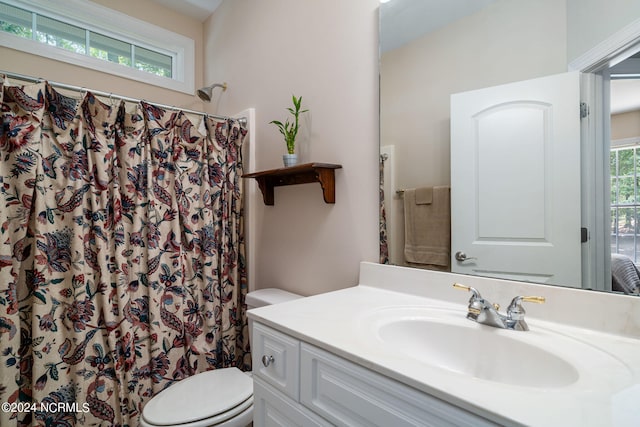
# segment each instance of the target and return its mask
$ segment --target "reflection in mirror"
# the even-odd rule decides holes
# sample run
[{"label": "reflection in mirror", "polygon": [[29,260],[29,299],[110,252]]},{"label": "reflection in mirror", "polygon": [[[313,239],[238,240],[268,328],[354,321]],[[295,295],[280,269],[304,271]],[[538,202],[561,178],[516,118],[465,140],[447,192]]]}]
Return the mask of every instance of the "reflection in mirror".
[{"label": "reflection in mirror", "polygon": [[637,54],[610,69],[611,79],[611,135],[610,158],[610,212],[612,290],[636,295],[640,293],[640,281],[634,280],[638,274],[637,264],[640,260],[640,226],[638,222],[640,215],[640,106],[640,55]]},{"label": "reflection in mirror", "polygon": [[[627,24],[640,19],[640,6],[630,6],[608,21],[597,13],[606,5],[606,0],[541,0],[534,2],[515,2],[508,0],[391,0],[380,5],[380,74],[380,141],[382,158],[381,180],[384,197],[384,219],[386,241],[381,242],[388,251],[388,261],[393,264],[426,267],[408,263],[405,257],[405,227],[404,190],[419,189],[452,185],[451,168],[451,95],[568,72],[570,65]],[[610,73],[605,61],[604,66],[592,67],[587,71],[595,72],[594,85],[603,95],[608,92],[611,73],[611,120],[601,122],[600,154],[595,158],[597,174],[582,169],[582,224],[588,241],[582,244],[581,270],[576,283],[560,283],[569,286],[637,294],[640,278],[635,263],[640,261],[640,231],[638,227],[640,199],[640,148],[635,148],[640,142],[640,93],[626,107],[619,107],[618,93],[630,92],[631,79],[619,80],[614,68]],[[461,262],[455,259],[456,248],[449,247],[449,267],[454,271]],[[591,110],[609,111],[609,100],[603,100]],[[513,203],[528,197],[527,188],[521,188]],[[506,277],[479,269],[469,273]],[[546,282],[532,277],[507,277],[511,279]],[[588,184],[596,174],[599,178],[595,185]],[[452,225],[452,235],[457,232],[455,221]],[[632,63],[630,58],[616,67]],[[474,257],[470,250],[465,250],[467,257]],[[596,22],[599,31],[592,31]],[[623,46],[631,55],[630,46]]]}]

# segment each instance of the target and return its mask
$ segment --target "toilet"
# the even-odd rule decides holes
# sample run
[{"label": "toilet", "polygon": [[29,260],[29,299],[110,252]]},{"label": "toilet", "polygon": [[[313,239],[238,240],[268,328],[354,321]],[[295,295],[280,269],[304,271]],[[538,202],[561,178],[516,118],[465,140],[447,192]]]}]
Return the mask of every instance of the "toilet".
[{"label": "toilet", "polygon": [[[144,407],[139,426],[144,427],[245,427],[253,421],[253,384],[251,375],[233,367],[202,372],[175,383],[152,398]],[[249,292],[245,298],[248,309],[269,305],[301,298],[300,295],[273,288],[268,288]]]}]

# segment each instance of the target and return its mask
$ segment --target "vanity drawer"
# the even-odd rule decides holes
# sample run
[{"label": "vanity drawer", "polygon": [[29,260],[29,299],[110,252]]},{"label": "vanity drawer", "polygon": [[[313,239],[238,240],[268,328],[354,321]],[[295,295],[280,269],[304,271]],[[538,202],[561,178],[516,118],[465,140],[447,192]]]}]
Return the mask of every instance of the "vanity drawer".
[{"label": "vanity drawer", "polygon": [[253,374],[258,376],[286,395],[297,401],[299,400],[299,385],[298,376],[300,363],[299,358],[300,342],[295,339],[257,322],[253,322],[252,364],[253,368]]},{"label": "vanity drawer", "polygon": [[302,404],[338,426],[392,426],[396,427],[407,426],[466,426],[470,427],[489,426],[497,426],[491,422],[391,379],[366,369],[306,343],[301,344],[301,381],[300,400]]},{"label": "vanity drawer", "polygon": [[316,415],[298,403],[292,401],[259,378],[254,377],[254,418],[253,427],[330,427],[333,425]]}]

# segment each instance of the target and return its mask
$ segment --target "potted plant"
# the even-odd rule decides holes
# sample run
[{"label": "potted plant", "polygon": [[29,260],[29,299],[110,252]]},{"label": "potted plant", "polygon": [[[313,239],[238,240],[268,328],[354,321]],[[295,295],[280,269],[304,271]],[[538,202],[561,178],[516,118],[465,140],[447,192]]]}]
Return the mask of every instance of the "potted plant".
[{"label": "potted plant", "polygon": [[288,117],[283,124],[281,121],[275,120],[271,121],[270,124],[275,124],[278,128],[280,132],[284,137],[287,150],[287,154],[283,155],[283,160],[285,167],[288,167],[297,164],[297,155],[295,152],[295,142],[299,127],[299,115],[309,110],[301,110],[302,97],[301,96],[297,98],[292,95],[293,108],[290,107],[286,109],[294,116],[294,122],[291,123]]}]

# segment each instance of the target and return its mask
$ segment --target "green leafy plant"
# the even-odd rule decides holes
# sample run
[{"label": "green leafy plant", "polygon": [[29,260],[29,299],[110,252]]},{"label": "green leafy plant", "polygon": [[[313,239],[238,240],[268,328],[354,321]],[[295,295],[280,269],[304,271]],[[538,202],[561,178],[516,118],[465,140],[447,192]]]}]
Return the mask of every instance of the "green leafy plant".
[{"label": "green leafy plant", "polygon": [[299,115],[308,111],[309,110],[301,110],[302,96],[297,99],[294,94],[292,97],[294,108],[290,107],[286,109],[294,116],[294,121],[292,124],[287,117],[284,123],[276,120],[271,121],[270,124],[274,124],[278,127],[280,132],[284,137],[287,148],[287,152],[290,154],[295,154],[295,141],[299,128]]}]

